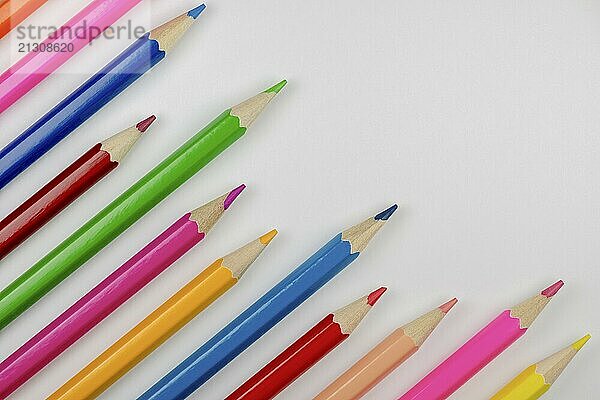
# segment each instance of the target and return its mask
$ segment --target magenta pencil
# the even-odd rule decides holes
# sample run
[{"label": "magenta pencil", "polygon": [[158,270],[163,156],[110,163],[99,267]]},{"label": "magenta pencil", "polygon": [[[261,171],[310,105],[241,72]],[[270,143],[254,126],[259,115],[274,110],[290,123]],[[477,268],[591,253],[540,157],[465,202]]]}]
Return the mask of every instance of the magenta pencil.
[{"label": "magenta pencil", "polygon": [[516,341],[523,336],[551,299],[560,289],[563,285],[563,281],[559,281],[532,298],[510,309],[504,311],[495,319],[480,331],[398,400],[441,400],[449,397],[482,369]]},{"label": "magenta pencil", "polygon": [[99,323],[172,264],[195,245],[201,241],[246,186],[243,185],[183,216],[155,239],[64,312],[0,364],[0,399],[4,399],[8,396]]},{"label": "magenta pencil", "polygon": [[26,94],[66,62],[73,56],[139,3],[142,0],[94,0],[86,7],[39,45],[6,71],[0,77],[0,114]]}]

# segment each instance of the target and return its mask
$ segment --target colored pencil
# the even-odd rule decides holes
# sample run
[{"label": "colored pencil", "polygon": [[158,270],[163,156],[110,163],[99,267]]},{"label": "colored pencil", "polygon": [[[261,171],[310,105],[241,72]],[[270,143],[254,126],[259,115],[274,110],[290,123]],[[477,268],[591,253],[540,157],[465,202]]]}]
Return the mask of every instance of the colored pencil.
[{"label": "colored pencil", "polygon": [[[0,76],[0,114],[21,98],[56,70],[68,61],[73,56],[139,3],[142,0],[94,0],[86,7],[45,40],[37,46],[36,50],[30,52]],[[29,1],[37,8],[46,1]],[[13,26],[18,25],[21,21],[13,21]],[[0,38],[2,35],[2,28],[0,28]],[[22,0],[15,3],[24,3]],[[16,1],[10,0],[9,4]],[[45,51],[51,49],[57,51]]]},{"label": "colored pencil", "polygon": [[13,28],[17,26],[49,0],[2,0],[0,3],[0,39],[7,35]]},{"label": "colored pencil", "polygon": [[151,31],[137,41],[81,86],[9,144],[0,153],[0,190],[63,139],[71,133],[165,57],[192,24],[205,7],[201,6]]},{"label": "colored pencil", "polygon": [[550,301],[563,285],[563,281],[558,281],[532,298],[514,307],[503,312],[424,378],[399,399],[402,400],[439,400],[448,398],[489,363],[526,333],[528,329]]},{"label": "colored pencil", "polygon": [[287,387],[350,336],[387,288],[381,288],[368,295],[328,315],[286,349],[226,398],[226,400],[266,400],[273,399]]},{"label": "colored pencil", "polygon": [[371,350],[367,354],[332,383],[323,391],[316,396],[314,400],[356,400],[362,397],[405,361],[418,351],[445,316],[458,301],[454,299],[425,314],[413,321],[396,330]]},{"label": "colored pencil", "polygon": [[212,338],[140,396],[138,400],[172,400],[185,398],[201,386],[224,367],[340,272],[359,256],[373,237],[397,209],[396,205],[337,235],[308,259],[243,312]]},{"label": "colored pencil", "polygon": [[0,330],[11,322],[132,225],[140,218],[226,149],[244,134],[250,125],[276,94],[285,85],[284,81],[272,88],[224,112],[111,203],[0,293]]},{"label": "colored pencil", "polygon": [[538,399],[544,395],[556,381],[575,356],[583,347],[591,337],[589,334],[562,350],[527,368],[499,392],[490,399],[493,400],[534,400]]},{"label": "colored pencil", "polygon": [[118,166],[140,137],[157,118],[153,116],[117,134],[94,146],[43,187],[0,222],[0,260],[2,259],[75,200]]},{"label": "colored pencil", "polygon": [[115,343],[50,396],[47,400],[90,400],[96,398],[147,356],[222,295],[233,287],[276,235],[277,231],[273,230],[228,255],[217,260],[191,281]]},{"label": "colored pencil", "polygon": [[243,185],[230,192],[185,215],[179,219],[156,238],[60,315],[0,364],[0,400],[5,398],[43,368],[161,273],[189,250],[202,240],[244,188]]}]

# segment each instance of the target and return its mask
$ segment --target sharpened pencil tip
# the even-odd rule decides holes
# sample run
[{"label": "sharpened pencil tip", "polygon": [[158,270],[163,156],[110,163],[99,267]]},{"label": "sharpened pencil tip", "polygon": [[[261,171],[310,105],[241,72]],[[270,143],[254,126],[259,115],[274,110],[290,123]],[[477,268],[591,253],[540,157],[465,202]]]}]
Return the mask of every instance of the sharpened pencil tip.
[{"label": "sharpened pencil tip", "polygon": [[453,299],[440,306],[439,309],[445,314],[446,314],[458,303],[458,299],[457,298],[453,298]]},{"label": "sharpened pencil tip", "polygon": [[398,204],[394,204],[394,205],[385,210],[378,214],[373,218],[376,220],[382,220],[387,221],[394,213],[398,208]]},{"label": "sharpened pencil tip", "polygon": [[260,242],[264,245],[268,245],[275,237],[278,233],[279,232],[275,229],[274,229],[259,238]]},{"label": "sharpened pencil tip", "polygon": [[386,287],[382,287],[368,295],[367,302],[370,306],[374,306],[375,304],[380,298],[387,290],[387,288]]},{"label": "sharpened pencil tip", "polygon": [[146,132],[149,127],[156,121],[157,118],[154,114],[146,119],[140,122],[136,125],[136,127],[139,131],[143,133]]},{"label": "sharpened pencil tip", "polygon": [[265,91],[265,93],[279,93],[287,84],[288,83],[287,80],[282,80],[282,81],[273,86]]},{"label": "sharpened pencil tip", "polygon": [[540,293],[548,298],[550,298],[557,294],[560,289],[564,286],[564,282],[560,279],[559,281],[550,286],[542,291],[543,292]]},{"label": "sharpened pencil tip", "polygon": [[591,337],[591,336],[592,335],[588,334],[586,335],[571,345],[571,347],[577,351],[581,350]]},{"label": "sharpened pencil tip", "polygon": [[227,210],[239,195],[245,190],[246,186],[244,183],[231,191],[226,198],[224,202],[224,210]]},{"label": "sharpened pencil tip", "polygon": [[201,13],[205,10],[206,6],[205,4],[201,4],[201,5],[189,11],[187,15],[193,18],[193,19],[197,19]]}]

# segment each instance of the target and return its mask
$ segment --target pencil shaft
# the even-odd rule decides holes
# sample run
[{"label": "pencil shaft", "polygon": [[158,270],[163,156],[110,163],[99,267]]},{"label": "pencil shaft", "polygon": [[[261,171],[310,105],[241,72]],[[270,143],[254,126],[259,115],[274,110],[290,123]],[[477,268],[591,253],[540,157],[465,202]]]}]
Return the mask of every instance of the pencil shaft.
[{"label": "pencil shaft", "polygon": [[100,71],[4,148],[0,153],[0,190],[63,139],[75,130],[105,105],[117,96],[151,68],[165,57],[166,53],[159,49],[159,45],[155,40],[151,40],[148,34],[136,42]]},{"label": "pencil shaft", "polygon": [[[45,40],[38,45],[38,49],[58,49],[63,51],[31,51],[0,76],[0,114],[21,98],[61,66],[141,1],[142,0],[94,0],[86,7]],[[31,1],[27,2],[38,6],[46,1]],[[20,22],[14,21],[12,23],[16,25]],[[2,28],[0,28],[0,38],[2,35]],[[14,0],[8,3],[14,3]]]},{"label": "pencil shaft", "polygon": [[111,161],[110,154],[105,151],[101,150],[101,144],[97,144],[47,184],[0,222],[0,260],[8,254],[60,212],[82,194],[99,181],[111,171],[117,167],[118,163]]},{"label": "pencil shaft", "polygon": [[310,330],[264,367],[230,395],[225,400],[269,400],[275,397],[300,376],[346,339],[350,335],[342,333],[339,324],[335,322],[333,314],[329,314]]},{"label": "pencil shaft", "polygon": [[520,374],[503,389],[491,398],[491,400],[535,400],[539,398],[550,389],[550,385],[545,382],[544,377],[536,372],[536,365],[532,365]]},{"label": "pencil shaft", "polygon": [[247,129],[240,126],[238,118],[230,115],[230,111],[226,111],[157,166],[37,263],[0,293],[0,330],[21,314],[122,233],[145,214],[244,134]]},{"label": "pencil shaft", "polygon": [[198,224],[187,214],[177,221],[99,284],[0,364],[0,400],[5,398],[94,327],[205,237],[205,232],[198,232]]},{"label": "pencil shaft", "polygon": [[48,1],[49,0],[5,0],[0,2],[0,39],[7,35],[11,30],[22,22]]},{"label": "pencil shaft", "polygon": [[399,399],[402,400],[438,400],[447,398],[523,335],[527,329],[521,328],[519,319],[511,317],[510,311],[506,310],[474,336]]},{"label": "pencil shaft", "polygon": [[417,352],[418,348],[413,340],[405,334],[402,329],[398,329],[381,342],[349,369],[318,395],[313,400],[356,400],[361,398],[400,365],[410,357]]},{"label": "pencil shaft", "polygon": [[48,398],[48,400],[91,400],[98,396],[169,338],[198,314],[237,283],[237,279],[233,277],[231,271],[223,267],[220,260],[214,263],[181,290],[142,321]]},{"label": "pencil shaft", "polygon": [[333,239],[231,322],[216,335],[165,376],[139,398],[139,400],[150,400],[183,399],[192,393],[286,316],[354,260],[360,253],[351,253],[350,243],[343,240],[341,234]]}]

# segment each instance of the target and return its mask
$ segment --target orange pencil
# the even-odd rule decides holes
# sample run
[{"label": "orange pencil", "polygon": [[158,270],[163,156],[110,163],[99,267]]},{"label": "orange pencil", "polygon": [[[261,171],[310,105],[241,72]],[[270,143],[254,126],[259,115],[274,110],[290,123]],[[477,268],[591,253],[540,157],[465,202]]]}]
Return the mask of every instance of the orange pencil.
[{"label": "orange pencil", "polygon": [[457,303],[457,298],[450,301],[396,330],[375,347],[360,360],[333,382],[326,389],[316,396],[314,400],[355,400],[362,397],[411,356],[416,353],[453,306]]},{"label": "orange pencil", "polygon": [[0,39],[7,35],[13,28],[17,26],[44,4],[48,1],[46,0],[0,0]]}]

